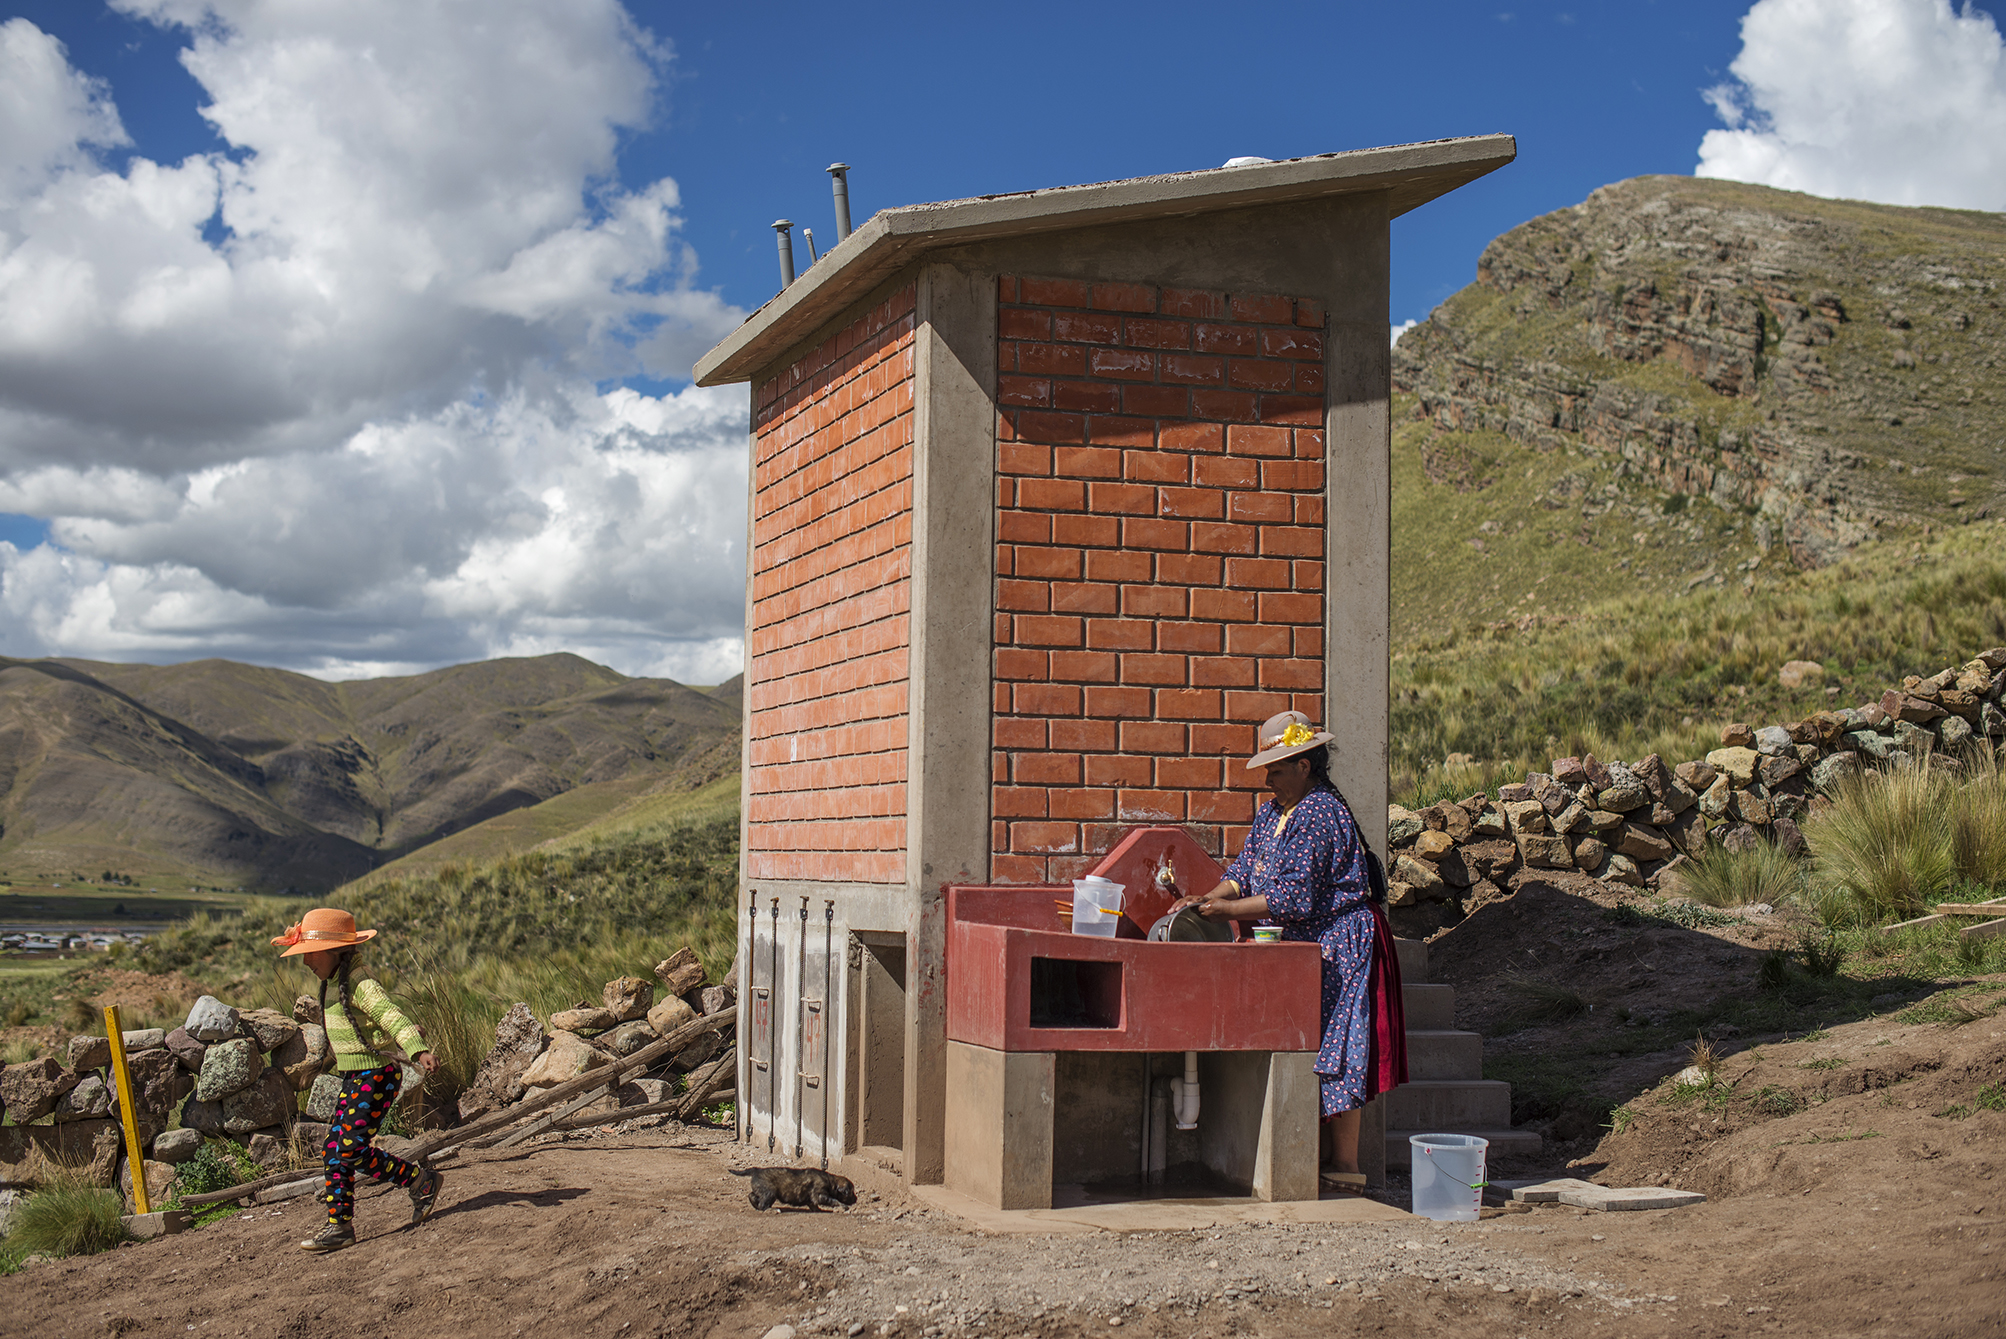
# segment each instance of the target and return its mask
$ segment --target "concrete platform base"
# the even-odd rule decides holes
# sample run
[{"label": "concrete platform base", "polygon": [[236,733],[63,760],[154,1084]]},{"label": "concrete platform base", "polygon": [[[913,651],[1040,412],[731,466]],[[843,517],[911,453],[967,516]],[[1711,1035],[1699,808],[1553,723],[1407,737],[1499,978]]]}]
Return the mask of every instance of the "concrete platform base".
[{"label": "concrete platform base", "polygon": [[1193,1230],[1233,1224],[1288,1223],[1381,1223],[1413,1220],[1411,1214],[1371,1199],[1338,1194],[1319,1200],[1277,1202],[1245,1197],[1189,1198],[1060,1205],[1047,1209],[1009,1210],[995,1209],[969,1196],[941,1186],[913,1186],[909,1192],[935,1208],[954,1215],[983,1230],[1006,1233],[1082,1234],[1086,1233]]},{"label": "concrete platform base", "polygon": [[1543,1146],[1543,1139],[1537,1133],[1525,1130],[1486,1128],[1467,1128],[1451,1126],[1426,1129],[1387,1129],[1383,1140],[1387,1168],[1411,1169],[1411,1146],[1408,1142],[1410,1135],[1449,1132],[1467,1134],[1486,1139],[1489,1143],[1487,1161],[1506,1156],[1531,1156],[1539,1154]]}]

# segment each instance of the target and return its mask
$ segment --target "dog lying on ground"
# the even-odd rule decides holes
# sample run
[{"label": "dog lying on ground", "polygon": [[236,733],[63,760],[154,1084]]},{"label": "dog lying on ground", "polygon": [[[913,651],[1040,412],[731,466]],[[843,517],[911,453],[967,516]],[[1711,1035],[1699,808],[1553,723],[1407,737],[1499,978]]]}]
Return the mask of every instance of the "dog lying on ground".
[{"label": "dog lying on ground", "polygon": [[731,1175],[751,1178],[749,1201],[756,1211],[765,1212],[777,1203],[816,1211],[855,1205],[856,1194],[853,1184],[848,1178],[821,1170],[768,1167],[749,1169],[731,1169]]}]

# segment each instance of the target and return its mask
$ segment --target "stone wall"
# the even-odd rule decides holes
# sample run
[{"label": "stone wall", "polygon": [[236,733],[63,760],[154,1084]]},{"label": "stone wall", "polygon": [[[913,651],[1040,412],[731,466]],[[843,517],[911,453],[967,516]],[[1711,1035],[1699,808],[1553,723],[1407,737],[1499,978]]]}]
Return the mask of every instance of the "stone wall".
[{"label": "stone wall", "polygon": [[1399,908],[1460,901],[1495,894],[1521,870],[1577,871],[1609,883],[1657,887],[1684,862],[1714,844],[1737,850],[1767,840],[1791,851],[1804,849],[1796,819],[1826,802],[1821,792],[1863,767],[1900,765],[1929,753],[1952,767],[1973,747],[2001,748],[2006,736],[2006,647],[1926,678],[1911,677],[1876,702],[1757,729],[1733,723],[1722,730],[1722,748],[1672,766],[1654,754],[1634,763],[1600,762],[1592,756],[1555,759],[1549,771],[1458,802],[1441,802],[1417,813],[1395,805],[1389,810],[1391,904]]}]

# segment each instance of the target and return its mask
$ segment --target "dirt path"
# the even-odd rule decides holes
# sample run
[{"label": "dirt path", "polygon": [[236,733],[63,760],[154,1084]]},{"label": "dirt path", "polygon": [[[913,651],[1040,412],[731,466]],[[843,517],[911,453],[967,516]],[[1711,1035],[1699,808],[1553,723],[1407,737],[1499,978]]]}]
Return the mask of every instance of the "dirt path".
[{"label": "dirt path", "polygon": [[1968,1336],[2006,1331],[1998,1194],[1972,1168],[1997,1156],[2006,1116],[1988,1112],[1961,1124],[1974,1153],[1913,1162],[1899,1180],[1880,1167],[1795,1190],[1756,1191],[1674,1213],[1588,1214],[1555,1205],[1463,1225],[1245,1226],[1198,1232],[1033,1236],[984,1235],[895,1192],[864,1196],[854,1212],[754,1214],[726,1169],[741,1157],[719,1132],[678,1128],[579,1138],[454,1166],[443,1206],[426,1227],[406,1230],[400,1192],[363,1199],[360,1245],[333,1257],[306,1257],[293,1244],[319,1224],[312,1200],[254,1209],[192,1233],[73,1261],[42,1262],[0,1282],[0,1332],[37,1336],[196,1335],[448,1337],[537,1335],[760,1336],[780,1322],[827,1336],[1075,1336],[1121,1328],[1152,1336],[1415,1333],[1424,1335],[1675,1336],[1761,1333]]}]

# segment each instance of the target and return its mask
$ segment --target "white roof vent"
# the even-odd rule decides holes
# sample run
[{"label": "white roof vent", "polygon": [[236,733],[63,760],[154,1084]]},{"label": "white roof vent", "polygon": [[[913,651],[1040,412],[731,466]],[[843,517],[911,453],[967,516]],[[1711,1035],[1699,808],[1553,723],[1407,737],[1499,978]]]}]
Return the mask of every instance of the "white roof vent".
[{"label": "white roof vent", "polygon": [[1267,164],[1276,161],[1269,158],[1254,156],[1239,156],[1227,160],[1222,166],[1228,168]]}]

